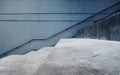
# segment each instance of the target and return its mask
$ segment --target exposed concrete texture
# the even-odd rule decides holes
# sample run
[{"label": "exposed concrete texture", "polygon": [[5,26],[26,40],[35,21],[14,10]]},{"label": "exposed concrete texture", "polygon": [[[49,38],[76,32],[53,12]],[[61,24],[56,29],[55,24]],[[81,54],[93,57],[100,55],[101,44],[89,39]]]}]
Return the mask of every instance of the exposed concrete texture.
[{"label": "exposed concrete texture", "polygon": [[101,40],[89,39],[64,39],[60,40],[56,46],[57,47],[45,48],[38,51],[33,51],[24,55],[13,55],[0,59],[0,75],[120,75],[120,42],[114,41]]},{"label": "exposed concrete texture", "polygon": [[60,41],[58,45],[60,45],[59,48],[53,48],[53,50],[42,64],[37,71],[35,75],[120,75],[120,56],[120,42],[108,41],[101,40],[79,39],[71,39],[69,40],[63,40],[60,44]]},{"label": "exposed concrete texture", "polygon": [[[120,1],[120,0],[0,0],[0,55],[9,51],[25,43],[30,40],[35,39],[44,39],[49,37],[81,21],[102,10]],[[32,41],[32,45],[28,44],[27,46],[24,46],[24,51],[22,47],[18,49],[18,48],[14,50],[19,50],[12,53],[15,54],[23,54],[30,51],[34,49],[39,49],[57,43],[56,41],[52,41],[54,42],[50,44],[49,45],[50,41],[48,42],[45,41],[46,45],[40,45],[44,43],[42,42],[37,42],[33,43]],[[67,33],[71,35],[73,36],[76,33],[71,31]],[[105,13],[111,13],[111,11],[107,12]],[[106,14],[102,14],[100,15],[104,15]],[[67,35],[67,37],[71,37],[69,36]],[[8,38],[9,36],[9,40]],[[82,14],[79,14],[80,13]],[[33,46],[34,45],[36,46]]]},{"label": "exposed concrete texture", "polygon": [[45,59],[51,51],[51,50],[50,46],[49,48],[44,48],[40,50],[36,51],[31,51],[33,52],[28,53],[25,55],[13,55],[0,59],[0,75],[33,75],[36,71],[39,66]]},{"label": "exposed concrete texture", "polygon": [[113,40],[120,41],[120,34],[119,36],[120,32],[120,12],[116,14],[115,14],[112,16],[108,17],[105,19],[96,23],[93,25],[85,28],[81,30],[77,33],[75,37],[80,38],[89,38],[100,39],[104,39]]}]

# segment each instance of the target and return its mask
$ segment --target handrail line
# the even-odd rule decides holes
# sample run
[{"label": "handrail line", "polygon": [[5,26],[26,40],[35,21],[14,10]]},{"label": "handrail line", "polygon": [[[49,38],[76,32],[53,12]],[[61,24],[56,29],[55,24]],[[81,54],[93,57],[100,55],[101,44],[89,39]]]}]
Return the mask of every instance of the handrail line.
[{"label": "handrail line", "polygon": [[33,42],[31,41],[41,40],[42,41],[47,40],[53,37],[55,37],[55,36],[60,34],[78,25],[84,22],[97,15],[98,14],[102,13],[102,12],[111,8],[114,6],[118,5],[119,3],[120,5],[120,2],[118,2],[102,10],[97,13],[96,13],[93,15],[78,23],[70,27],[65,29],[65,30],[59,32],[47,38],[43,39],[33,39],[26,42],[8,51],[0,55],[0,57],[2,57],[15,50],[16,49],[17,49],[27,44]]}]

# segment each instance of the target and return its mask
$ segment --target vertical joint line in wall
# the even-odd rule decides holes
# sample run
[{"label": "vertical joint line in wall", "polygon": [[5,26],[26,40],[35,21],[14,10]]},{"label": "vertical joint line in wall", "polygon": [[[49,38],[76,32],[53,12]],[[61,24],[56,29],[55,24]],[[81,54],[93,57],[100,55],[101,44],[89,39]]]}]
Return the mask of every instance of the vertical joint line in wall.
[{"label": "vertical joint line in wall", "polygon": [[[69,14],[69,19],[72,20],[71,18],[72,14],[71,16],[72,11],[72,7],[71,0],[69,0],[70,6],[70,11],[69,9],[70,16]],[[71,26],[71,22],[70,20],[70,24]]]}]

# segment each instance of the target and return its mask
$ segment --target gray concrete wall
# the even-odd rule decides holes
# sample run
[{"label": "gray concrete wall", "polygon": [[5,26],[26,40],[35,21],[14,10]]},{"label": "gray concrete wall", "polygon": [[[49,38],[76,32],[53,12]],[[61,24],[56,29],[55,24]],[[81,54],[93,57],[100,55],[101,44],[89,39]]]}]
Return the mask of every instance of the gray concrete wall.
[{"label": "gray concrete wall", "polygon": [[115,14],[100,21],[91,26],[85,28],[81,30],[77,33],[75,37],[80,38],[89,38],[102,39],[113,40],[120,41],[120,12],[116,14]]},{"label": "gray concrete wall", "polygon": [[[22,44],[23,43],[32,39],[39,38],[46,38],[54,34],[63,30],[68,27],[73,25],[78,22],[81,21],[86,18],[103,9],[119,1],[120,0],[0,0],[0,54],[1,54],[9,50]],[[69,13],[90,13],[88,14],[67,14]],[[35,13],[42,13],[40,14],[34,14]],[[37,20],[43,20],[41,21],[35,21]],[[55,21],[57,20],[63,20],[61,21]],[[69,20],[73,20],[74,21],[69,21]],[[31,13],[33,14],[29,14],[30,13]],[[71,34],[73,34],[72,32]],[[19,14],[16,14],[17,13]],[[51,14],[52,13],[54,14]],[[56,13],[58,14],[55,14]]]}]

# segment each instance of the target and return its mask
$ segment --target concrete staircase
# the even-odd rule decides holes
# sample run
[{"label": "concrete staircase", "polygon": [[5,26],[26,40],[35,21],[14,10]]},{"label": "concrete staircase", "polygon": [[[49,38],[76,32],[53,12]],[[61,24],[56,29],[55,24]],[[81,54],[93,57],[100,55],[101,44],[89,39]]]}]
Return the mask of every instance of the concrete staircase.
[{"label": "concrete staircase", "polygon": [[120,42],[114,41],[101,40],[93,39],[75,39],[70,38],[72,39],[63,39],[59,41],[55,47],[47,47],[37,51],[33,51],[28,53],[24,55],[13,55],[0,59],[0,74],[3,75],[120,75]]},{"label": "concrete staircase", "polygon": [[54,34],[48,37],[43,39],[37,38],[32,39],[25,42],[20,45],[17,46],[11,49],[7,50],[8,51],[2,50],[6,52],[4,52],[0,54],[0,58],[8,55],[13,55],[13,54],[17,55],[20,54],[24,54],[28,52],[33,50],[37,50],[44,47],[48,47],[53,46],[57,43],[59,39],[64,38],[69,38],[74,36],[78,31],[87,27],[95,24],[96,21],[103,19],[103,18],[112,14],[115,13],[115,12],[120,10],[120,3],[118,0],[118,2],[110,6],[106,7],[106,8],[99,11],[92,15],[77,23],[69,27],[64,30]]}]

